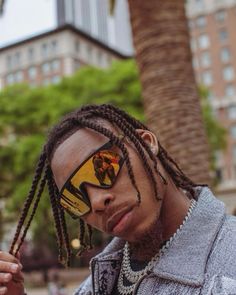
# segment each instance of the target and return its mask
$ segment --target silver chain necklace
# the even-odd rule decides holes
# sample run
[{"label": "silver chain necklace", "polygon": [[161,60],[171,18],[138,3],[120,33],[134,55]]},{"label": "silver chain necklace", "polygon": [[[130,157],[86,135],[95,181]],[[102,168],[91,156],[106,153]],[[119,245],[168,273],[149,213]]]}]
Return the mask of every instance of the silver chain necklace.
[{"label": "silver chain necklace", "polygon": [[[121,268],[118,280],[118,285],[117,285],[119,293],[122,295],[127,295],[132,294],[135,288],[135,286],[139,279],[150,271],[154,266],[160,257],[169,247],[173,240],[180,231],[190,216],[194,207],[195,207],[197,202],[193,199],[192,198],[191,203],[189,209],[183,221],[183,222],[177,230],[173,235],[162,247],[157,253],[156,255],[152,257],[148,264],[147,263],[146,267],[139,271],[133,271],[130,264],[130,247],[128,242],[126,242],[123,251],[123,258],[121,266]],[[124,278],[125,278],[132,284],[128,286],[124,285]]]}]

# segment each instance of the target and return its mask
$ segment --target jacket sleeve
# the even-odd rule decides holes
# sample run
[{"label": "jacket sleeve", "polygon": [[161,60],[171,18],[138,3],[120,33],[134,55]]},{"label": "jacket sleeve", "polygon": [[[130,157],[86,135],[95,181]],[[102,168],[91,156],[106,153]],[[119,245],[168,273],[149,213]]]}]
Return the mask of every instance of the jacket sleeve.
[{"label": "jacket sleeve", "polygon": [[236,294],[236,279],[220,275],[216,275],[212,277],[209,283],[209,288],[206,294],[207,295],[219,295],[219,294],[223,295],[227,295]]},{"label": "jacket sleeve", "polygon": [[73,295],[91,295],[93,294],[92,289],[92,279],[91,274],[85,281],[81,283],[81,284],[75,291]]}]

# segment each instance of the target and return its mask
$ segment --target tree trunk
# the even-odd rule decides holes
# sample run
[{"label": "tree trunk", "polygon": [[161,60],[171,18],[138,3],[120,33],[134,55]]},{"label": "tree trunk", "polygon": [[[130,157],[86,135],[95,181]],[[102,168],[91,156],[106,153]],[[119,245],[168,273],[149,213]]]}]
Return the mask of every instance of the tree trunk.
[{"label": "tree trunk", "polygon": [[205,131],[203,123],[199,96],[192,66],[192,58],[191,54],[187,21],[185,14],[185,0],[150,0],[146,1],[142,0],[128,0],[129,4],[131,21],[136,58],[140,73],[145,111],[149,127],[158,135],[161,142],[170,154],[180,165],[185,173],[194,181],[200,183],[210,183],[209,162],[209,150]]}]

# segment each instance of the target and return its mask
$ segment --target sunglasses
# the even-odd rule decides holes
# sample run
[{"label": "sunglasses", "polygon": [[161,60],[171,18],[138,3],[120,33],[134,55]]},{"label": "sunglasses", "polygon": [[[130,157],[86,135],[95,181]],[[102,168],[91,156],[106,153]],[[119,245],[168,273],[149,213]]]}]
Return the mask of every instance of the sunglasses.
[{"label": "sunglasses", "polygon": [[100,188],[105,189],[111,188],[114,184],[122,167],[124,160],[122,156],[118,153],[112,150],[112,148],[114,145],[110,140],[92,154],[85,160],[79,166],[71,175],[66,182],[62,188],[60,192],[60,203],[63,208],[75,219],[84,215],[91,211],[91,206],[90,202],[85,186],[87,184],[96,187]]}]

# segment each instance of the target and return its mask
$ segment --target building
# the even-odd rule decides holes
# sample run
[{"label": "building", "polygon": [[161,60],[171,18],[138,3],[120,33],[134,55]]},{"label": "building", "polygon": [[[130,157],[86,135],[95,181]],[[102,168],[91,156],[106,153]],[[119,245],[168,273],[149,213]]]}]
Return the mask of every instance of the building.
[{"label": "building", "polygon": [[31,86],[46,85],[54,83],[58,83],[63,76],[70,76],[83,65],[91,65],[103,68],[108,67],[113,60],[127,58],[119,52],[109,47],[102,42],[94,38],[70,25],[65,25],[60,27],[24,40],[19,41],[10,45],[0,48],[0,89],[8,85],[24,82],[28,82]]},{"label": "building", "polygon": [[116,1],[114,12],[111,15],[109,7],[109,0],[57,0],[57,22],[58,26],[70,24],[76,27],[103,42],[109,46],[114,48],[124,54],[129,55],[133,53],[130,23],[128,5],[127,0],[122,0]]},{"label": "building", "polygon": [[5,3],[3,13],[0,12],[0,47],[2,47],[50,30],[67,25],[71,25],[80,30],[95,38],[125,55],[131,55],[133,51],[129,18],[129,13],[127,0],[121,0],[117,1],[112,15],[109,10],[109,0],[38,0],[34,1],[28,0],[7,0]]},{"label": "building", "polygon": [[206,86],[209,90],[209,98],[214,110],[214,112],[221,123],[228,131],[227,140],[228,145],[226,151],[222,152],[217,155],[217,173],[220,183],[217,194],[226,196],[224,201],[230,205],[232,203],[235,207],[236,177],[236,37],[235,33],[236,23],[236,0],[189,0],[186,7],[189,21],[189,26],[191,38],[191,44],[193,59],[193,65],[197,82]]}]

